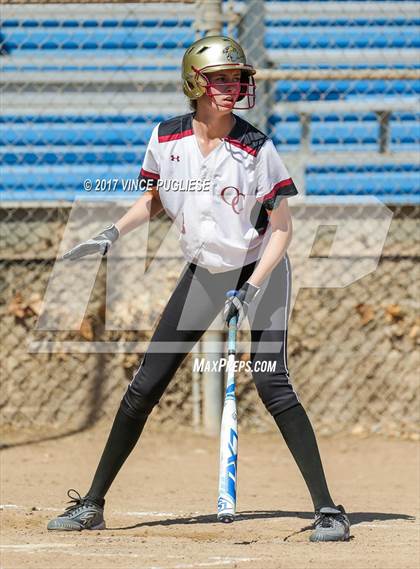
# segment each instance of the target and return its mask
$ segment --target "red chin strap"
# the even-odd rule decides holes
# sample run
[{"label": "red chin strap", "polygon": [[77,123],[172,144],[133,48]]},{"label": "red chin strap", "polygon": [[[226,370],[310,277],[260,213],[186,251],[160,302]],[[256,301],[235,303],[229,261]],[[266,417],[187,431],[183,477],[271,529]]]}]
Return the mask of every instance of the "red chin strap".
[{"label": "red chin strap", "polygon": [[[255,104],[255,95],[256,87],[254,79],[252,75],[248,75],[248,82],[211,83],[205,74],[195,67],[196,78],[201,77],[206,81],[206,85],[204,87],[209,98],[214,101],[217,108],[228,109],[247,110],[253,108]],[[223,92],[215,94],[211,91],[218,90]],[[233,101],[224,100],[228,97],[232,97]],[[237,104],[243,100],[243,104]],[[228,87],[229,92],[225,92]]]}]

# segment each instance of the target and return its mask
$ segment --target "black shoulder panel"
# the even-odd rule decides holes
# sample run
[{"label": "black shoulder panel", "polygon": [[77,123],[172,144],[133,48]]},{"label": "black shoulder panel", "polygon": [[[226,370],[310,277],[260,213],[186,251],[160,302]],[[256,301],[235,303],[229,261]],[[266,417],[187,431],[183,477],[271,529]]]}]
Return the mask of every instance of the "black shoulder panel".
[{"label": "black shoulder panel", "polygon": [[240,145],[246,149],[249,149],[250,153],[256,156],[259,152],[265,141],[269,137],[259,130],[249,122],[236,115],[235,114],[236,124],[233,130],[228,137],[230,141],[236,140]]},{"label": "black shoulder panel", "polygon": [[193,114],[189,113],[181,116],[174,117],[160,123],[158,130],[158,136],[159,142],[164,142],[170,140],[174,138],[181,138],[190,134],[192,130],[192,115]]}]

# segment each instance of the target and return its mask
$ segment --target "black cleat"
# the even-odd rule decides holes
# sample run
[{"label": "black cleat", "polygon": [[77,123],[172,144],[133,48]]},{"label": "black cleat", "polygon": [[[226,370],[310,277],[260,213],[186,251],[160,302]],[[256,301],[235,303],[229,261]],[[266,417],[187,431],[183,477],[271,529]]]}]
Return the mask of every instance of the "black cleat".
[{"label": "black cleat", "polygon": [[350,522],[343,506],[340,505],[336,507],[324,507],[315,512],[314,530],[310,537],[310,542],[341,541],[348,541],[350,536]]},{"label": "black cleat", "polygon": [[97,530],[105,529],[106,525],[103,515],[103,507],[86,498],[82,498],[76,490],[70,489],[68,492],[68,496],[73,504],[69,506],[65,509],[64,513],[53,519],[47,525],[47,530],[70,531],[80,531],[84,529]]}]

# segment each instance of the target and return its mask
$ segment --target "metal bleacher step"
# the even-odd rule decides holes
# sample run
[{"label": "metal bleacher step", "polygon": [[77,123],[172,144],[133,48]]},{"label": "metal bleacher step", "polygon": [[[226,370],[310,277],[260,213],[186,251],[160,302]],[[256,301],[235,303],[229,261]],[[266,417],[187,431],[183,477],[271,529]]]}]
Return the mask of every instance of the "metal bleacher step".
[{"label": "metal bleacher step", "polygon": [[[196,32],[191,3],[74,3],[63,4],[31,4],[30,16],[26,5],[8,4],[2,6],[1,56],[3,93],[2,102],[7,112],[0,121],[2,128],[0,158],[2,165],[1,198],[7,200],[34,200],[38,203],[76,198],[133,197],[132,193],[122,191],[121,181],[137,177],[152,128],[157,121],[163,120],[162,109],[170,109],[171,117],[189,111],[180,83],[180,63],[184,50],[195,38]],[[397,79],[393,78],[353,80],[342,79],[284,80],[275,81],[273,106],[268,110],[270,134],[291,170],[297,163],[308,200],[359,200],[375,196],[389,203],[419,203],[419,117],[420,81],[413,79]],[[418,50],[420,43],[418,2],[298,1],[261,1],[265,11],[264,47],[273,69],[367,68],[405,71],[419,69]],[[83,186],[84,179],[120,180],[115,192],[86,191]],[[246,10],[246,0],[229,3],[236,13]]]}]

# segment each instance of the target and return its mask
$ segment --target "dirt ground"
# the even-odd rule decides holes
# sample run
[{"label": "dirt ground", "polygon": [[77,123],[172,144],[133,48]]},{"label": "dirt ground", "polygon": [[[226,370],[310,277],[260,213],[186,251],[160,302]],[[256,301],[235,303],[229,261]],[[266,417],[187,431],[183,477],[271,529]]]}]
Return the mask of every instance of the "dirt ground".
[{"label": "dirt ground", "polygon": [[69,569],[74,567],[102,569],[177,569],[222,568],[257,569],[340,568],[419,569],[419,448],[416,442],[375,439],[348,438],[320,439],[320,446],[334,499],[350,512],[352,526],[350,543],[311,544],[308,539],[313,514],[306,489],[285,445],[276,432],[265,434],[240,434],[239,449],[238,514],[236,523],[225,525],[216,522],[218,441],[186,431],[168,434],[146,431],[114,483],[107,497],[106,518],[108,529],[102,532],[56,533],[46,531],[47,520],[63,511],[68,487],[86,492],[110,426],[102,424],[93,430],[57,440],[7,449],[2,452],[1,484],[1,510],[2,526],[1,569]]}]

